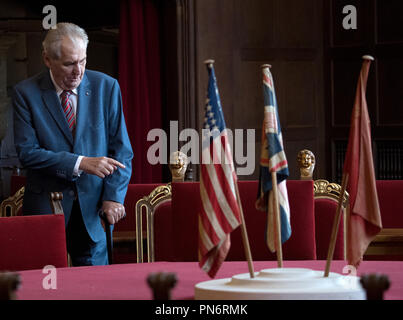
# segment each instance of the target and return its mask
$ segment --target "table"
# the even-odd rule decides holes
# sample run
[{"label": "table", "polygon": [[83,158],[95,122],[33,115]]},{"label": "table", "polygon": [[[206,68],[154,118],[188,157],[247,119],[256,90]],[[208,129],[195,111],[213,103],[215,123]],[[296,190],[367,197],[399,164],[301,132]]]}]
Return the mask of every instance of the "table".
[{"label": "table", "polygon": [[[56,289],[44,289],[43,284],[44,278],[49,275],[41,270],[31,270],[18,272],[21,276],[22,284],[17,293],[18,299],[25,300],[147,300],[152,299],[152,293],[146,281],[147,276],[152,272],[173,272],[177,274],[178,281],[172,292],[172,299],[186,300],[194,298],[194,285],[202,281],[211,280],[199,267],[197,262],[155,262],[153,263],[127,264],[120,264],[105,266],[60,268],[56,270]],[[363,261],[358,270],[358,276],[369,273],[380,273],[388,275],[392,287],[385,293],[384,299],[403,299],[403,261]],[[216,277],[216,279],[230,277],[235,274],[248,273],[247,262],[234,262],[230,261],[223,264]],[[326,261],[313,260],[309,261],[304,260],[300,261],[284,261],[284,267],[296,267],[309,268],[315,270],[324,270]],[[254,270],[259,271],[263,269],[276,267],[277,261],[254,261]],[[332,261],[331,271],[342,274],[346,263],[342,261]]]}]

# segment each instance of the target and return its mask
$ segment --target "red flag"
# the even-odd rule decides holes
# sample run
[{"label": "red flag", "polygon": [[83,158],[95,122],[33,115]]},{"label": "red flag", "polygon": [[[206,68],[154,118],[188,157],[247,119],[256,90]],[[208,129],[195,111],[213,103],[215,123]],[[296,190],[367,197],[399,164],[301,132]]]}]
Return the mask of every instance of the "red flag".
[{"label": "red flag", "polygon": [[235,172],[222,109],[218,92],[213,66],[208,64],[209,77],[208,92],[204,125],[204,130],[202,150],[202,162],[200,166],[200,193],[203,207],[199,215],[199,265],[210,277],[214,277],[225,259],[230,248],[230,233],[240,225],[240,209],[237,201],[236,190],[237,177]]},{"label": "red flag", "polygon": [[357,267],[361,261],[364,253],[372,240],[379,232],[382,228],[381,218],[376,187],[376,181],[373,162],[371,142],[371,135],[370,122],[365,95],[369,69],[371,61],[366,58],[363,63],[358,81],[355,100],[351,118],[351,123],[348,146],[344,163],[343,174],[349,174],[347,188],[349,194],[350,212],[347,229],[347,259],[349,264]]}]

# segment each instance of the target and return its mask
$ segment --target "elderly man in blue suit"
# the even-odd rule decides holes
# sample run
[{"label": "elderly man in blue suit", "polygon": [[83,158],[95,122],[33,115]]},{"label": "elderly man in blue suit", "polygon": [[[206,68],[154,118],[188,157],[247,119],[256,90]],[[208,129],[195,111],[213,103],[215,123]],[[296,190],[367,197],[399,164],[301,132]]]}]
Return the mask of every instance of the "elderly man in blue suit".
[{"label": "elderly man in blue suit", "polygon": [[20,161],[27,170],[27,177],[23,205],[23,214],[50,214],[49,193],[54,191],[63,192],[63,199],[62,203],[65,215],[67,247],[74,266],[85,265],[102,265],[108,263],[105,234],[98,213],[101,208],[110,223],[114,224],[124,217],[125,210],[123,205],[131,175],[131,161],[133,154],[126,128],[122,107],[120,88],[116,80],[100,72],[85,70],[88,39],[86,32],[82,28],[70,23],[58,23],[55,29],[49,30],[43,43],[43,58],[48,70],[19,83],[15,87],[13,99],[15,144]]}]

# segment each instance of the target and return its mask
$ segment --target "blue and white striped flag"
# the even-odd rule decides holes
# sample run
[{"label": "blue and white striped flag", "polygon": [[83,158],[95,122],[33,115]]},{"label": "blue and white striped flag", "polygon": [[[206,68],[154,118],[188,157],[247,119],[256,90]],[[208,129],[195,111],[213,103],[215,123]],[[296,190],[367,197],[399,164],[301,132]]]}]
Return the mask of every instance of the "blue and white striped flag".
[{"label": "blue and white striped flag", "polygon": [[262,131],[262,139],[260,163],[260,171],[258,197],[256,203],[257,210],[267,211],[268,215],[266,233],[266,242],[271,252],[276,252],[275,233],[274,201],[271,172],[276,172],[278,187],[278,198],[280,210],[281,232],[281,242],[283,243],[290,238],[291,234],[290,217],[290,211],[286,184],[286,180],[289,175],[288,165],[283,146],[282,136],[274,87],[273,78],[268,66],[264,66],[263,71],[264,116]]}]

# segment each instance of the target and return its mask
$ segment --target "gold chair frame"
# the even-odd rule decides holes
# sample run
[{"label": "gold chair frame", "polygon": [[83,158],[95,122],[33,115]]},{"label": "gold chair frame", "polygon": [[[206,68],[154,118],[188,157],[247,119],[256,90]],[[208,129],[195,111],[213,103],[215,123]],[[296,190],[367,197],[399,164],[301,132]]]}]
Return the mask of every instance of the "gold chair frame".
[{"label": "gold chair frame", "polygon": [[20,210],[23,204],[23,198],[25,190],[25,187],[21,187],[15,194],[7,198],[1,202],[0,207],[0,217],[4,217],[15,216],[17,215],[18,210]]},{"label": "gold chair frame", "polygon": [[[314,199],[327,199],[335,201],[338,203],[341,193],[342,189],[340,185],[336,183],[331,183],[328,181],[323,179],[319,179],[314,181]],[[349,212],[349,195],[346,190],[343,197],[342,207],[343,213],[343,231],[344,251],[343,255],[346,260],[347,252],[347,223],[347,219]]]},{"label": "gold chair frame", "polygon": [[169,184],[156,187],[149,195],[144,197],[136,202],[135,212],[136,226],[136,239],[137,263],[144,263],[143,244],[143,228],[142,219],[143,209],[145,209],[146,221],[146,227],[147,233],[146,237],[147,253],[147,262],[155,262],[154,231],[154,217],[155,211],[159,205],[166,202],[171,200],[172,194],[171,183],[167,183]]}]

